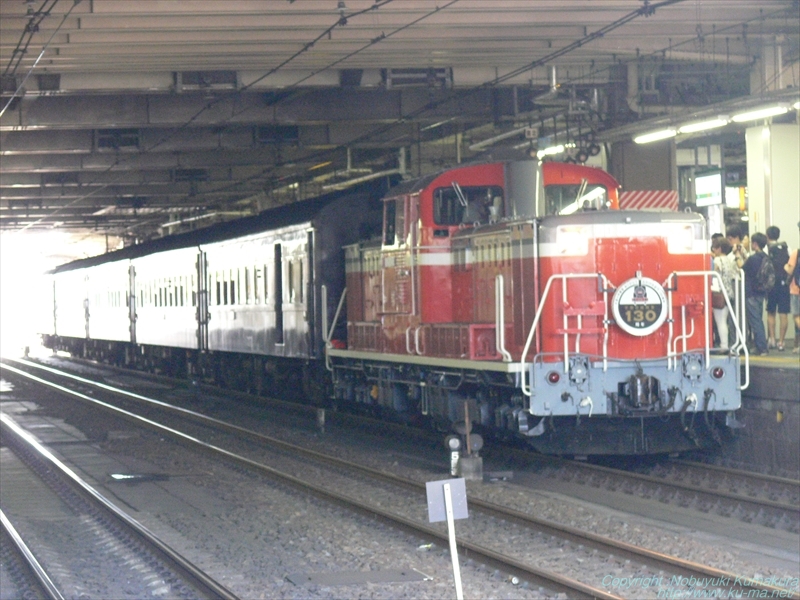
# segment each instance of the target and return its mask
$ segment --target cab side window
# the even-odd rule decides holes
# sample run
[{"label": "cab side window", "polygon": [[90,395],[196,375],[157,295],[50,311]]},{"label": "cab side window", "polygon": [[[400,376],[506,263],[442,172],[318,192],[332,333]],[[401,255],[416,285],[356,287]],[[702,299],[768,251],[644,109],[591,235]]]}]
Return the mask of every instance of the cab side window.
[{"label": "cab side window", "polygon": [[396,242],[396,201],[387,201],[384,205],[384,239],[383,241],[384,245],[394,245]]}]

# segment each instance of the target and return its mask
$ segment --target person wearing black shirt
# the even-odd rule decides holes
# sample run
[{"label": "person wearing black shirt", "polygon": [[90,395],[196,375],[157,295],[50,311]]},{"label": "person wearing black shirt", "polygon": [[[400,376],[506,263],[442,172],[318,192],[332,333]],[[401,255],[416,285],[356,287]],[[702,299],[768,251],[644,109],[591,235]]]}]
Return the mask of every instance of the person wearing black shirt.
[{"label": "person wearing black shirt", "polygon": [[753,234],[751,238],[751,253],[742,266],[745,276],[745,295],[747,326],[752,331],[756,348],[753,355],[768,355],[768,344],[763,319],[765,293],[757,289],[758,273],[763,260],[770,260],[764,249],[767,245],[767,237],[761,232]]}]

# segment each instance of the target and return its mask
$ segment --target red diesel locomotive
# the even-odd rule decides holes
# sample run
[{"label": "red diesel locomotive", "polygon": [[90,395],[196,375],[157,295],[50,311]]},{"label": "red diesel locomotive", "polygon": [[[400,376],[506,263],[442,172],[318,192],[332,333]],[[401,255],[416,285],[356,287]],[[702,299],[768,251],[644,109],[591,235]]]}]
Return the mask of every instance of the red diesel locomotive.
[{"label": "red diesel locomotive", "polygon": [[710,262],[705,221],[695,213],[618,211],[617,181],[601,170],[574,165],[525,161],[465,166],[396,187],[384,200],[383,238],[346,246],[346,340],[328,339],[327,364],[333,375],[335,396],[339,401],[358,402],[426,415],[447,429],[469,416],[472,426],[521,436],[541,452],[564,454],[644,454],[694,449],[718,442],[724,425],[734,426],[742,387],[738,355],[711,353]]}]

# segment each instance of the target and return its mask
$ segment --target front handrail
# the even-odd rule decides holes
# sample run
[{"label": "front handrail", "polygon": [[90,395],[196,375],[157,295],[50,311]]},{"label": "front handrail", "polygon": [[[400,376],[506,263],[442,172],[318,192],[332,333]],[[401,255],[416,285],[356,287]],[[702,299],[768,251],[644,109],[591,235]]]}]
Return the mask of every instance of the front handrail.
[{"label": "front handrail", "polygon": [[[726,305],[733,317],[732,319],[737,337],[730,351],[738,353],[738,349],[742,348],[745,365],[745,376],[744,383],[738,387],[741,391],[749,387],[749,352],[746,345],[744,329],[739,322],[739,313],[734,311],[729,297],[719,273],[715,271],[675,271],[668,276],[663,285],[668,291],[669,314],[672,315],[672,294],[675,289],[672,284],[675,277],[680,276],[702,276],[705,284],[704,295],[704,311],[703,315],[706,322],[704,351],[705,355],[705,370],[711,369],[710,357],[709,322],[711,280],[716,278],[725,299]],[[685,339],[694,334],[694,323],[692,319],[692,334],[686,336],[685,317],[682,326],[683,335],[675,339],[675,351],[671,351],[673,331],[673,322],[670,318],[670,332],[668,342],[668,360],[674,360],[674,368],[677,368],[677,342],[683,338],[685,352]],[[737,308],[740,308],[744,290],[744,274],[741,273],[741,293],[737,295]]]},{"label": "front handrail", "polygon": [[[608,309],[608,279],[601,273],[587,273],[583,274],[555,274],[550,276],[543,292],[520,358],[520,364],[524,364],[528,353],[551,288],[553,280],[562,280],[562,295],[566,303],[566,297],[567,279],[577,279],[600,278],[603,283],[602,287],[605,307],[604,322],[603,359],[604,371],[607,367]],[[525,396],[531,397],[532,390],[527,381],[527,370],[521,369],[520,389]],[[567,341],[567,334],[565,334],[564,355],[564,368],[566,373],[569,368],[569,351]],[[565,329],[567,318],[564,314]]]},{"label": "front handrail", "polygon": [[497,349],[504,362],[512,362],[512,357],[505,346],[505,318],[504,311],[505,307],[504,298],[504,278],[502,274],[497,274],[495,281],[495,315],[496,343]]}]

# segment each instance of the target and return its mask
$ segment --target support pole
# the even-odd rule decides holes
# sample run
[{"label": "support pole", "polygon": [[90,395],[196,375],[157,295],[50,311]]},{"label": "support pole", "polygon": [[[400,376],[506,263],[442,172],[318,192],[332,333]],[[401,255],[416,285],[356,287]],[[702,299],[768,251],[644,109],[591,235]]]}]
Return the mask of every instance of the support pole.
[{"label": "support pole", "polygon": [[463,600],[463,593],[462,589],[455,534],[454,525],[453,505],[452,500],[450,484],[446,482],[443,487],[445,502],[449,541],[453,569],[457,600]]}]

